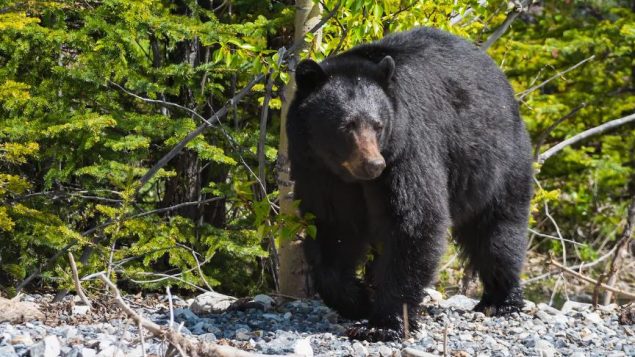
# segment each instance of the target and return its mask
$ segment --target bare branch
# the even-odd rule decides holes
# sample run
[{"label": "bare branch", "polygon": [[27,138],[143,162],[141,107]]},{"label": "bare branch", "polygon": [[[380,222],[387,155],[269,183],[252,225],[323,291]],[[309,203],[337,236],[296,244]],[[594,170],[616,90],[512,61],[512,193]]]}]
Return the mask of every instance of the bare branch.
[{"label": "bare branch", "polygon": [[542,145],[550,133],[559,125],[565,121],[571,118],[580,110],[586,107],[588,103],[583,103],[579,105],[573,109],[568,113],[557,120],[540,134],[536,140],[534,145],[535,159],[539,158],[540,151],[539,151]]},{"label": "bare branch", "polygon": [[585,244],[577,242],[573,240],[567,239],[546,234],[539,232],[533,229],[529,228],[528,231],[537,236],[551,239],[563,241],[569,243],[580,246],[585,246]]},{"label": "bare branch", "polygon": [[534,91],[544,86],[553,80],[561,77],[565,74],[579,67],[585,63],[594,59],[595,59],[595,54],[589,57],[568,68],[565,70],[557,73],[553,76],[544,81],[537,85],[531,87],[521,92],[516,94],[516,97],[518,97],[518,100],[521,101],[529,94]]},{"label": "bare branch", "polygon": [[541,164],[548,159],[566,147],[575,144],[592,136],[600,134],[618,127],[635,121],[635,113],[634,113],[622,118],[613,120],[591,129],[586,130],[552,147],[540,155],[537,161]]},{"label": "bare branch", "polygon": [[[615,253],[611,261],[609,270],[606,276],[608,285],[614,285],[617,281],[618,276],[624,260],[628,254],[630,245],[635,227],[635,196],[634,196],[628,208],[626,222],[620,239],[615,246],[616,248]],[[612,292],[607,291],[603,298],[603,304],[609,304],[612,297]],[[635,177],[634,175],[630,184],[631,188],[630,193],[635,195],[635,182],[634,183]]]},{"label": "bare branch", "polygon": [[[551,264],[559,268],[564,272],[569,274],[579,279],[587,282],[593,284],[597,284],[599,283],[595,280],[570,269],[554,260],[551,260]],[[599,285],[606,290],[619,294],[630,299],[635,299],[635,293],[627,292],[603,283]]]},{"label": "bare branch", "polygon": [[[611,257],[615,250],[614,248],[599,258],[594,261],[587,263],[580,264],[575,266],[569,267],[569,269],[582,271],[580,270],[584,269],[589,268],[597,265],[602,262]],[[551,271],[523,281],[522,280],[521,285],[523,286],[539,281],[557,274],[560,273],[555,271]]]},{"label": "bare branch", "polygon": [[103,273],[96,274],[96,277],[102,281],[111,291],[114,296],[115,303],[131,318],[140,326],[146,329],[158,337],[167,341],[178,351],[182,351],[183,355],[196,356],[240,357],[250,357],[263,356],[265,355],[255,354],[232,347],[228,346],[223,346],[191,339],[174,330],[163,328],[159,325],[141,316],[124,301],[118,288]]},{"label": "bare branch", "polygon": [[525,10],[529,3],[529,0],[525,0],[520,2],[519,6],[509,13],[506,19],[503,24],[494,31],[490,36],[480,47],[484,52],[495,42],[507,31],[515,19]]},{"label": "bare branch", "polygon": [[72,252],[68,252],[68,257],[72,272],[73,279],[75,286],[76,291],[81,300],[86,306],[91,307],[92,305],[90,301],[86,296],[83,291],[79,277],[77,268]]}]

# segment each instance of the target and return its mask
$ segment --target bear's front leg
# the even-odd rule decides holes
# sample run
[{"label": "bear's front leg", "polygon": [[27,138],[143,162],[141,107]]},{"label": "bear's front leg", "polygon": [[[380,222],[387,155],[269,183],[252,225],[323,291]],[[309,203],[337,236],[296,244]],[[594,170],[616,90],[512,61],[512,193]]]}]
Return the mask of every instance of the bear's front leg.
[{"label": "bear's front leg", "polygon": [[443,194],[443,185],[434,186],[435,179],[427,178],[434,190],[427,188],[422,180],[406,180],[402,177],[398,182],[392,181],[392,187],[396,189],[391,195],[391,217],[381,229],[379,233],[384,250],[380,256],[373,274],[375,291],[373,304],[368,326],[356,325],[347,332],[350,338],[372,341],[387,340],[394,340],[404,337],[404,305],[406,306],[410,331],[416,331],[419,327],[417,319],[419,312],[419,304],[423,301],[424,290],[433,280],[439,260],[445,248],[446,235],[450,220],[447,208],[447,200]]}]

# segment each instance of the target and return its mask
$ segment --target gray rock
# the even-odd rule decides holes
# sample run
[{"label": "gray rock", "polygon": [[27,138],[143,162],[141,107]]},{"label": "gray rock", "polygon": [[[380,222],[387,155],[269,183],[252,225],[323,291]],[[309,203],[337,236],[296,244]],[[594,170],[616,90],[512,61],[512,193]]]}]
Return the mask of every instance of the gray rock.
[{"label": "gray rock", "polygon": [[310,338],[303,338],[305,339],[300,339],[295,342],[293,349],[295,354],[299,356],[308,357],[313,357],[314,353],[310,343]]},{"label": "gray rock", "polygon": [[453,308],[463,310],[472,310],[477,303],[477,301],[473,299],[467,297],[463,295],[455,295],[445,300],[440,302],[440,306],[443,308]]},{"label": "gray rock", "polygon": [[537,306],[538,309],[552,315],[556,315],[561,313],[560,310],[556,309],[555,308],[550,306],[547,304],[543,303],[539,303]]},{"label": "gray rock", "polygon": [[560,310],[563,314],[567,314],[573,311],[583,311],[588,310],[590,309],[592,305],[587,303],[583,303],[570,300],[567,300],[563,305]]},{"label": "gray rock", "polygon": [[240,328],[235,331],[235,338],[240,341],[247,341],[251,339],[253,337],[249,330],[245,328]]},{"label": "gray rock", "polygon": [[265,310],[270,310],[275,304],[275,300],[269,296],[264,294],[260,294],[255,296],[254,295],[253,301],[260,304],[264,307]]},{"label": "gray rock", "polygon": [[13,346],[7,345],[5,346],[1,346],[0,349],[0,357],[13,357],[18,356]]},{"label": "gray rock", "polygon": [[381,357],[391,357],[393,354],[392,350],[388,347],[384,345],[383,345],[378,348],[378,352],[380,356]]},{"label": "gray rock", "polygon": [[90,306],[84,305],[73,305],[71,311],[72,311],[72,315],[84,315],[88,313],[89,310],[90,312]]},{"label": "gray rock", "polygon": [[368,351],[367,349],[362,343],[358,342],[354,342],[351,347],[352,347],[354,352],[354,356],[359,357],[367,357],[368,355]]},{"label": "gray rock", "polygon": [[207,292],[200,295],[195,298],[190,307],[191,311],[196,314],[215,313],[221,312],[226,310],[237,298],[233,297],[214,292]]},{"label": "gray rock", "polygon": [[61,351],[61,347],[60,342],[56,336],[51,335],[46,337],[41,341],[35,344],[29,349],[31,357],[57,357]]},{"label": "gray rock", "polygon": [[426,352],[412,348],[408,348],[401,349],[401,356],[404,357],[436,357],[436,355]]},{"label": "gray rock", "polygon": [[604,320],[596,313],[592,312],[587,312],[589,313],[585,313],[584,316],[585,320],[595,324],[600,325],[604,324]]},{"label": "gray rock", "polygon": [[206,333],[198,336],[198,338],[200,341],[207,342],[215,342],[217,339],[216,335],[213,333]]},{"label": "gray rock", "polygon": [[427,288],[426,287],[425,292],[427,295],[432,301],[439,302],[443,300],[443,294],[431,288]]},{"label": "gray rock", "polygon": [[81,353],[81,349],[79,347],[75,346],[76,347],[71,348],[68,352],[63,355],[66,357],[82,357]]},{"label": "gray rock", "polygon": [[108,347],[108,348],[101,351],[95,356],[98,357],[125,357],[125,353],[119,348],[116,346],[112,346],[112,345]]},{"label": "gray rock", "polygon": [[552,357],[555,355],[556,351],[554,347],[550,342],[543,339],[538,339],[535,343],[534,348],[537,355],[541,357]]},{"label": "gray rock", "polygon": [[29,346],[33,345],[34,342],[30,336],[25,334],[21,334],[23,335],[17,335],[9,339],[9,343],[12,345],[22,345]]},{"label": "gray rock", "polygon": [[198,319],[198,316],[191,310],[187,308],[178,308],[174,309],[174,314],[175,318],[188,321],[194,321]]},{"label": "gray rock", "polygon": [[533,302],[528,300],[524,300],[524,305],[522,309],[522,311],[527,312],[532,312],[537,309],[536,304]]}]

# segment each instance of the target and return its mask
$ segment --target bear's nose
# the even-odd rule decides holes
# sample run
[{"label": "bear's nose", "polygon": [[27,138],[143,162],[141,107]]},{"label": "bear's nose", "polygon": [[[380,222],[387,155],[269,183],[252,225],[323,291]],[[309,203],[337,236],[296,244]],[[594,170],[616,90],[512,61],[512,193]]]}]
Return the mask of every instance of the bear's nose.
[{"label": "bear's nose", "polygon": [[370,179],[376,178],[377,177],[382,173],[386,166],[385,160],[382,158],[378,158],[380,159],[375,159],[369,160],[365,163],[364,168]]}]

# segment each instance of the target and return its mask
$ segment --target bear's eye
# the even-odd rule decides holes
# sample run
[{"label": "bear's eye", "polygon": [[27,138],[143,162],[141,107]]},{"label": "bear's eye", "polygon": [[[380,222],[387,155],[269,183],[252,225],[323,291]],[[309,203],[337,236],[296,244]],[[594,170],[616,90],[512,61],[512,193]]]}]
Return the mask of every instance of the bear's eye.
[{"label": "bear's eye", "polygon": [[381,122],[374,122],[373,125],[374,129],[377,130],[382,130],[384,128],[384,124]]},{"label": "bear's eye", "polygon": [[350,121],[345,124],[345,129],[351,131],[356,129],[357,127],[357,122],[355,121]]}]

